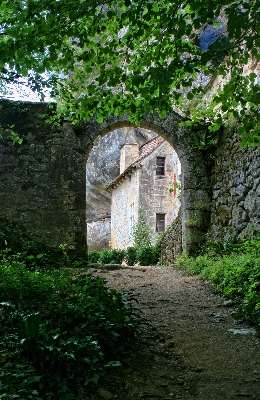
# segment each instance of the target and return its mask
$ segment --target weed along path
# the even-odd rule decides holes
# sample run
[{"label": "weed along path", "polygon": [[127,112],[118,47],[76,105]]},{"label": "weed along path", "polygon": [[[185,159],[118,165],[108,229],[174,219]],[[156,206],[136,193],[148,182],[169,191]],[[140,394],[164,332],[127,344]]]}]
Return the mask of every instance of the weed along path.
[{"label": "weed along path", "polygon": [[101,276],[107,280],[107,285],[128,294],[129,299],[133,296],[139,301],[138,305],[147,321],[141,343],[131,357],[124,362],[122,368],[111,370],[109,376],[101,384],[98,395],[92,399],[110,399],[127,400],[131,399],[162,400],[182,399],[189,400],[260,399],[260,362],[259,339],[254,330],[243,323],[234,319],[236,308],[222,297],[213,293],[210,287],[194,276],[183,276],[181,272],[171,267],[158,266],[154,267],[128,267],[112,270],[105,266],[101,269],[91,268],[91,274]]}]

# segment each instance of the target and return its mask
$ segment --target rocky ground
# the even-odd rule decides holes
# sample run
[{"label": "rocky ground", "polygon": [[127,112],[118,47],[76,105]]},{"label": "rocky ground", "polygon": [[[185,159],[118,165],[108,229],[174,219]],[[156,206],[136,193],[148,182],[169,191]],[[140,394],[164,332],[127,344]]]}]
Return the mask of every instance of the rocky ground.
[{"label": "rocky ground", "polygon": [[260,399],[260,364],[259,337],[254,330],[236,318],[237,310],[231,302],[212,292],[210,286],[193,276],[183,276],[181,272],[171,267],[157,266],[155,267],[127,267],[115,270],[91,268],[92,274],[104,277],[109,286],[128,294],[129,299],[134,295],[139,301],[139,307],[148,321],[141,342],[134,353],[121,368],[114,368],[106,379],[102,381],[99,393],[90,400],[106,399],[129,400],[137,399],[156,400],[169,400],[176,399],[189,400]]}]

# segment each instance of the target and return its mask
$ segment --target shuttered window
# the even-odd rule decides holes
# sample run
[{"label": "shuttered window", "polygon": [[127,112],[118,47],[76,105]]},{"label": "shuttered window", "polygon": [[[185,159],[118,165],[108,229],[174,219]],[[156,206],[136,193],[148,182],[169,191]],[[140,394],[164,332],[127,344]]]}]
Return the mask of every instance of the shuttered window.
[{"label": "shuttered window", "polygon": [[157,157],[156,160],[156,175],[161,175],[159,176],[165,175],[165,157]]},{"label": "shuttered window", "polygon": [[165,230],[165,214],[156,214],[156,232],[164,232]]}]

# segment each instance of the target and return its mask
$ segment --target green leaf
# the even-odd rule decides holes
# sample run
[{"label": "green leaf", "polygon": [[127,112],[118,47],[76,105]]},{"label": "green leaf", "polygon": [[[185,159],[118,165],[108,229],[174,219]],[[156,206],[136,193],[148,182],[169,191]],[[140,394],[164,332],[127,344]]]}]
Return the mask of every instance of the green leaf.
[{"label": "green leaf", "polygon": [[164,110],[163,110],[159,112],[159,117],[162,119],[166,118],[167,112]]},{"label": "green leaf", "polygon": [[260,46],[260,38],[259,38],[255,40],[255,46],[259,48]]},{"label": "green leaf", "polygon": [[[48,86],[57,100],[64,104],[63,110],[73,119],[88,119],[97,114],[99,124],[111,113],[122,114],[129,111],[129,119],[141,120],[145,113],[163,109],[168,111],[177,106],[187,113],[187,100],[192,101],[195,97],[198,108],[202,105],[201,119],[207,118],[214,124],[213,106],[208,102],[203,104],[204,88],[194,85],[194,80],[201,71],[206,75],[214,77],[228,77],[231,70],[231,81],[223,80],[223,88],[217,92],[214,101],[219,104],[225,114],[238,104],[245,119],[255,115],[253,103],[257,104],[256,98],[245,91],[253,92],[255,78],[253,72],[246,78],[241,71],[251,56],[260,61],[260,36],[258,3],[251,1],[219,2],[202,1],[175,2],[169,0],[163,1],[149,1],[113,0],[100,2],[71,0],[69,4],[64,1],[15,1],[7,0],[2,2],[0,10],[0,19],[6,23],[1,24],[0,47],[0,91],[2,96],[9,88],[9,83],[29,74],[33,88],[39,90],[40,96],[44,98],[44,91]],[[196,29],[203,30],[209,24],[214,25],[216,29],[221,29],[220,15],[224,6],[227,19],[228,43],[217,42],[206,52],[202,52],[198,45],[198,36]],[[216,54],[221,54],[219,62],[226,52],[228,56],[221,64],[215,65]],[[198,111],[192,110],[194,123],[198,123],[200,117]],[[223,52],[218,48],[224,44]],[[159,88],[161,95],[160,103],[158,92]],[[186,99],[183,92],[188,93]]]},{"label": "green leaf", "polygon": [[27,379],[27,383],[31,384],[29,383],[39,382],[41,380],[42,376],[32,376]]},{"label": "green leaf", "polygon": [[104,122],[102,121],[104,120],[102,115],[99,115],[97,118],[97,122],[100,123]]},{"label": "green leaf", "polygon": [[152,8],[153,11],[158,12],[159,12],[159,6],[157,2],[154,2]]},{"label": "green leaf", "polygon": [[210,128],[208,128],[210,132],[214,132],[219,130],[220,126],[219,124],[215,123],[214,123],[210,126],[208,127]]},{"label": "green leaf", "polygon": [[241,126],[243,127],[239,127],[238,130],[238,134],[242,136],[245,132],[245,127]]},{"label": "green leaf", "polygon": [[120,361],[109,361],[111,362],[107,362],[105,365],[105,367],[120,367],[121,365]]}]

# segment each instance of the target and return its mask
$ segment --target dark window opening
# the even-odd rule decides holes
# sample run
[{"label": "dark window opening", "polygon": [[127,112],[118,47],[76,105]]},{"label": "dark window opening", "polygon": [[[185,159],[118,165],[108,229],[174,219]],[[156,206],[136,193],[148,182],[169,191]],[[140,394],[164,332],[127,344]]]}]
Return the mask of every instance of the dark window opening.
[{"label": "dark window opening", "polygon": [[157,157],[156,162],[156,175],[165,175],[165,157]]},{"label": "dark window opening", "polygon": [[165,214],[156,214],[156,232],[164,232],[165,230]]}]

